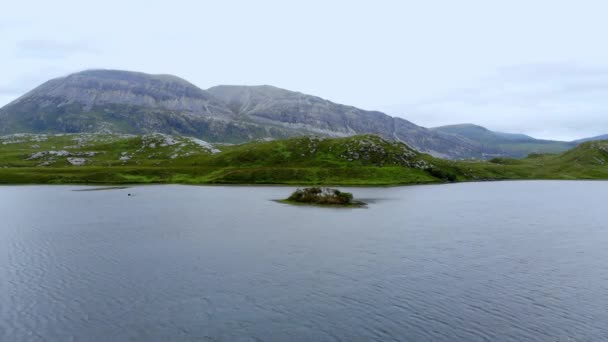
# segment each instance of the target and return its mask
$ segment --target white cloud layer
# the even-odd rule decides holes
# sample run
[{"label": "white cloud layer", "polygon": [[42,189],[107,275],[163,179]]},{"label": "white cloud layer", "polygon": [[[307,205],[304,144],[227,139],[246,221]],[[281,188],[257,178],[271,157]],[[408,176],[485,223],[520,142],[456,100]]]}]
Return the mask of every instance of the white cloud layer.
[{"label": "white cloud layer", "polygon": [[16,47],[16,54],[17,58],[55,59],[60,59],[69,57],[78,54],[97,53],[98,51],[87,44],[82,42],[63,42],[55,40],[50,40],[34,39],[32,40],[25,40],[17,42]]},{"label": "white cloud layer", "polygon": [[568,140],[608,133],[608,67],[584,67],[573,64],[530,64],[500,68],[491,76],[472,86],[409,105],[386,106],[388,112],[398,113],[424,125],[435,126],[464,122],[483,125],[495,130],[509,132],[521,132],[537,137]]}]

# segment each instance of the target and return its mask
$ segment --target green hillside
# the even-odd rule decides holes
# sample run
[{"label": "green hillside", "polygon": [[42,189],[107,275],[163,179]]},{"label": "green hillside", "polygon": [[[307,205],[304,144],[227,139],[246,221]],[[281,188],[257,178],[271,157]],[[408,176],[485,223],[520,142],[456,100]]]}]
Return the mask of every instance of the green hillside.
[{"label": "green hillside", "polygon": [[193,138],[179,137],[157,134],[141,136],[117,135],[75,134],[71,135],[15,135],[2,137],[0,141],[0,182],[5,184],[16,183],[183,183],[198,184],[221,183],[274,184],[329,184],[376,185],[440,182],[443,175],[432,170],[431,157],[417,152],[402,143],[389,142],[376,136],[362,136],[334,139],[312,138],[296,138],[274,141],[261,141],[238,145],[211,145]]},{"label": "green hillside", "polygon": [[374,135],[366,135],[343,138],[315,138],[305,137],[271,141],[259,141],[238,145],[212,145],[194,138],[156,134],[140,136],[108,134],[80,134],[46,135],[21,134],[0,137],[0,184],[117,184],[140,183],[231,184],[258,184],[385,185],[433,183],[452,181],[517,179],[608,179],[608,141],[588,142],[562,154],[535,154],[523,159],[496,158],[489,161],[448,161],[417,152],[402,143],[388,141]]},{"label": "green hillside", "polygon": [[572,149],[560,154],[532,154],[523,159],[497,158],[481,163],[469,163],[463,162],[459,163],[459,170],[463,171],[465,178],[506,179],[562,179],[566,180],[583,179],[608,179],[608,141],[594,141],[583,143]]}]

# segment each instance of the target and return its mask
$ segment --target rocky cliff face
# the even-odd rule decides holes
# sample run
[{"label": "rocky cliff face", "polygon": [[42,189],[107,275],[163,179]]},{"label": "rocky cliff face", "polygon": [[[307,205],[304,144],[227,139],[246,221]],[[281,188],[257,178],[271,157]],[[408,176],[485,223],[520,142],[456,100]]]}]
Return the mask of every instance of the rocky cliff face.
[{"label": "rocky cliff face", "polygon": [[298,129],[304,131],[339,136],[347,136],[359,133],[379,133],[391,131],[394,123],[391,117],[380,112],[366,111],[350,106],[341,105],[313,96],[269,86],[217,86],[207,90],[222,101],[236,114],[262,124],[273,124],[290,129]]},{"label": "rocky cliff face", "polygon": [[261,138],[282,138],[299,135],[348,136],[359,134],[376,134],[389,139],[402,141],[421,151],[448,158],[481,158],[487,151],[479,144],[463,137],[429,130],[403,119],[391,117],[381,112],[362,110],[351,106],[341,105],[313,96],[269,86],[220,86],[203,90],[180,78],[168,75],[151,75],[133,72],[110,70],[91,70],[48,81],[0,110],[0,134],[19,133],[56,133],[107,132],[140,134],[157,132],[170,134],[195,136],[213,142],[240,142]]},{"label": "rocky cliff face", "polygon": [[273,125],[287,129],[299,131],[310,134],[323,134],[333,136],[348,136],[358,134],[376,134],[388,139],[402,141],[422,152],[426,152],[438,156],[448,158],[481,158],[486,153],[496,151],[483,149],[481,145],[463,137],[437,132],[421,127],[401,118],[394,118],[381,112],[363,110],[355,107],[337,104],[321,98],[270,86],[217,86],[207,90],[222,101],[238,116],[245,117],[254,122],[266,125]]}]

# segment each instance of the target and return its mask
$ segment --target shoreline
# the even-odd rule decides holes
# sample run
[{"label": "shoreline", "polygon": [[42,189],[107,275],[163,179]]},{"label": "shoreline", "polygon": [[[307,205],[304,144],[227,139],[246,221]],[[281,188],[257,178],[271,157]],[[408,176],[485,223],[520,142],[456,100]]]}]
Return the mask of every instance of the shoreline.
[{"label": "shoreline", "polygon": [[338,208],[346,208],[344,209],[353,208],[367,208],[368,203],[363,202],[359,201],[356,201],[351,204],[346,205],[332,204],[327,204],[311,203],[291,201],[286,199],[279,200],[275,199],[270,201],[295,206],[308,206],[315,207]]},{"label": "shoreline", "polygon": [[270,183],[266,184],[254,183],[176,183],[164,183],[160,182],[154,183],[0,183],[0,187],[54,186],[68,186],[91,187],[94,189],[79,190],[86,191],[116,189],[125,189],[133,187],[152,186],[172,186],[170,185],[185,186],[216,187],[287,187],[291,188],[316,186],[323,187],[363,188],[393,188],[413,186],[430,186],[453,185],[469,183],[519,182],[597,182],[608,181],[608,179],[497,179],[495,180],[471,180],[452,182],[407,183],[387,184],[370,184],[368,185],[356,184],[314,183],[296,183],[292,184],[282,183]]}]

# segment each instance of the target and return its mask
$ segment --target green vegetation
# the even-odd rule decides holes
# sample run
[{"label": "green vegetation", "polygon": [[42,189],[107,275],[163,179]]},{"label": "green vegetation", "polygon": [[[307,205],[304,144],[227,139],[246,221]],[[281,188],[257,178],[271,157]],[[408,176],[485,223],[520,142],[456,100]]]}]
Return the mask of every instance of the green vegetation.
[{"label": "green vegetation", "polygon": [[377,185],[421,184],[460,181],[518,179],[608,179],[608,141],[586,142],[571,150],[561,154],[535,154],[523,159],[496,158],[489,161],[449,161],[416,152],[403,143],[387,141],[377,136],[366,135],[343,138],[318,138],[304,137],[272,141],[259,141],[238,145],[210,145],[197,139],[157,134],[140,136],[101,134],[21,135],[0,136],[0,184],[118,184],[149,183],[224,184],[360,185]]},{"label": "green vegetation", "polygon": [[352,193],[342,192],[340,190],[327,188],[312,187],[310,188],[298,189],[285,200],[280,201],[286,203],[319,205],[328,206],[361,206],[366,204],[359,201],[354,201]]}]

